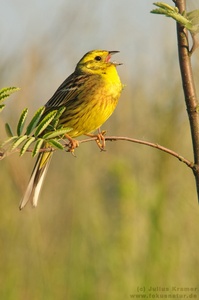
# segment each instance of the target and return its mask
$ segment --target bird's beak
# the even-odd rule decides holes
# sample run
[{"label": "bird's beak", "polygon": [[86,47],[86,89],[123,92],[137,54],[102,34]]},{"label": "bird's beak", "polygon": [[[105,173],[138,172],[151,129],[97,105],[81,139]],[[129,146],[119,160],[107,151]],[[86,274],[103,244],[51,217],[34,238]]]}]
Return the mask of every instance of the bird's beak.
[{"label": "bird's beak", "polygon": [[[109,53],[107,57],[106,62],[110,62],[111,56],[115,54],[121,52],[119,51],[109,51]],[[123,64],[115,61],[111,61],[112,64],[117,65],[121,65]]]},{"label": "bird's beak", "polygon": [[119,51],[109,51],[109,53],[111,56],[115,54],[121,52]]}]

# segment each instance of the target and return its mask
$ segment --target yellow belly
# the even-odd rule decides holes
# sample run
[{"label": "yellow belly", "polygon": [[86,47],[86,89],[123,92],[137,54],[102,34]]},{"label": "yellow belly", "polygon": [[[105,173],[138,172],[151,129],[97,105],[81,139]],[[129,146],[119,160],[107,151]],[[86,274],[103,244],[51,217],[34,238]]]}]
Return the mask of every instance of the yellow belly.
[{"label": "yellow belly", "polygon": [[67,107],[61,119],[61,124],[65,127],[69,127],[73,129],[68,133],[71,137],[76,137],[82,135],[87,134],[94,131],[100,127],[111,115],[115,109],[119,99],[122,89],[122,84],[119,80],[112,82],[110,79],[108,82],[102,78],[100,82],[96,77],[96,81],[92,80],[92,84],[88,84],[88,88],[83,90],[78,96],[74,103],[71,107]]}]

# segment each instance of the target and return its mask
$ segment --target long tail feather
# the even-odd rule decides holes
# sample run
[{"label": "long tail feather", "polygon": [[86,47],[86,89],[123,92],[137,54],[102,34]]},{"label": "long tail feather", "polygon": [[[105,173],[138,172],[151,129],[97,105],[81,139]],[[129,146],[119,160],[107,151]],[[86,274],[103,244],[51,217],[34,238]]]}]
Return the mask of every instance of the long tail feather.
[{"label": "long tail feather", "polygon": [[19,208],[20,210],[23,209],[28,202],[30,200],[33,206],[36,207],[37,205],[39,196],[44,179],[52,157],[53,152],[44,152],[39,154],[33,170],[24,196],[20,203]]}]

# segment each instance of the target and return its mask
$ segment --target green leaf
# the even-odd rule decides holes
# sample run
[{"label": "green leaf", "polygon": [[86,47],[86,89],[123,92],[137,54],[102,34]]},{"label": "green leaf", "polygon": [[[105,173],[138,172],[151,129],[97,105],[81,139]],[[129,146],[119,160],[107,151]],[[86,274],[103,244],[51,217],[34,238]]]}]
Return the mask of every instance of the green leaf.
[{"label": "green leaf", "polygon": [[22,133],[26,119],[27,118],[28,110],[29,109],[25,108],[22,113],[19,120],[17,127],[17,134],[19,137]]},{"label": "green leaf", "polygon": [[187,29],[193,34],[199,32],[199,24],[198,26],[199,20],[199,10],[196,10],[189,13],[184,12],[183,14],[180,14],[177,7],[173,7],[165,3],[161,2],[152,3],[159,8],[157,9],[155,9],[151,11],[151,13],[160,14],[162,14],[168,17],[170,17],[174,19],[175,21],[179,23]]},{"label": "green leaf", "polygon": [[0,90],[0,102],[4,100],[8,97],[13,93],[20,90],[20,88],[14,87],[6,87],[1,89]]},{"label": "green leaf", "polygon": [[27,139],[27,135],[23,135],[17,138],[16,139],[16,140],[13,144],[11,148],[11,150],[14,150],[16,148],[23,142]]},{"label": "green leaf", "polygon": [[35,137],[29,137],[26,141],[21,149],[20,154],[21,157],[27,150],[31,144],[35,141]]},{"label": "green leaf", "polygon": [[44,140],[41,138],[40,138],[36,141],[35,146],[32,152],[32,157],[35,157],[37,155],[41,148],[43,144]]},{"label": "green leaf", "polygon": [[55,128],[56,128],[59,122],[59,120],[61,116],[66,109],[66,108],[67,107],[64,106],[60,107],[57,111],[57,113],[53,121],[52,122],[52,127]]},{"label": "green leaf", "polygon": [[0,95],[0,102],[2,102],[11,95],[5,93],[5,94]]},{"label": "green leaf", "polygon": [[187,18],[190,20],[194,27],[194,31],[195,33],[199,33],[199,9],[192,11],[187,13]]},{"label": "green leaf", "polygon": [[29,134],[35,129],[38,124],[41,117],[45,109],[45,107],[40,107],[37,111],[27,127],[26,132],[27,135],[31,135]]},{"label": "green leaf", "polygon": [[71,131],[73,129],[71,128],[66,127],[55,131],[53,131],[46,133],[43,137],[43,139],[50,139],[58,137],[62,138],[61,137],[63,136],[67,133]]},{"label": "green leaf", "polygon": [[178,14],[178,8],[176,7],[171,6],[166,3],[160,2],[156,2],[152,4],[154,4],[154,5],[161,8],[165,11],[172,12],[177,12]]},{"label": "green leaf", "polygon": [[0,112],[4,109],[5,105],[3,104],[4,105],[0,105]]},{"label": "green leaf", "polygon": [[35,132],[35,136],[39,136],[48,126],[52,121],[56,115],[57,111],[55,110],[53,111],[52,111],[46,115],[46,116],[41,122],[38,126]]},{"label": "green leaf", "polygon": [[52,139],[47,141],[49,142],[48,143],[52,145],[54,147],[58,149],[63,150],[64,148],[62,144],[56,140]]},{"label": "green leaf", "polygon": [[20,88],[14,87],[7,87],[0,89],[0,96],[6,93],[7,95],[9,93],[10,94],[20,90]]},{"label": "green leaf", "polygon": [[60,107],[57,111],[57,115],[56,113],[55,119],[59,119],[63,113],[66,109],[66,108],[67,107],[64,106]]},{"label": "green leaf", "polygon": [[10,126],[7,122],[5,125],[5,129],[8,136],[9,137],[13,137],[14,135]]},{"label": "green leaf", "polygon": [[7,144],[17,140],[18,136],[13,136],[11,137],[5,141],[3,142],[1,146],[3,146]]}]

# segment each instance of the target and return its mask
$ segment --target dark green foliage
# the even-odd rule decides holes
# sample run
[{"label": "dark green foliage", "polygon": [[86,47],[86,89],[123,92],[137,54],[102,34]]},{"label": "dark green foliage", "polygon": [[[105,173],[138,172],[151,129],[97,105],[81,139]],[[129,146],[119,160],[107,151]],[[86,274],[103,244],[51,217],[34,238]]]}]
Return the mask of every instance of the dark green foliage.
[{"label": "dark green foliage", "polygon": [[[17,124],[16,135],[14,135],[13,131],[8,123],[5,124],[5,128],[9,139],[2,143],[2,146],[9,145],[11,152],[19,147],[20,155],[21,156],[28,151],[31,152],[33,157],[37,155],[45,143],[50,145],[54,148],[61,150],[65,147],[58,141],[63,139],[65,134],[71,130],[71,128],[67,128],[59,127],[59,119],[64,111],[66,107],[62,107],[57,110],[52,111],[42,117],[46,107],[40,107],[36,112],[33,117],[30,121],[25,130],[24,129],[28,114],[28,108],[25,108],[20,115],[19,120]],[[5,88],[0,91],[0,96],[3,101],[8,97],[11,92],[18,90],[17,88]],[[34,149],[30,149],[31,146]],[[3,108],[6,106],[4,104]]]}]

